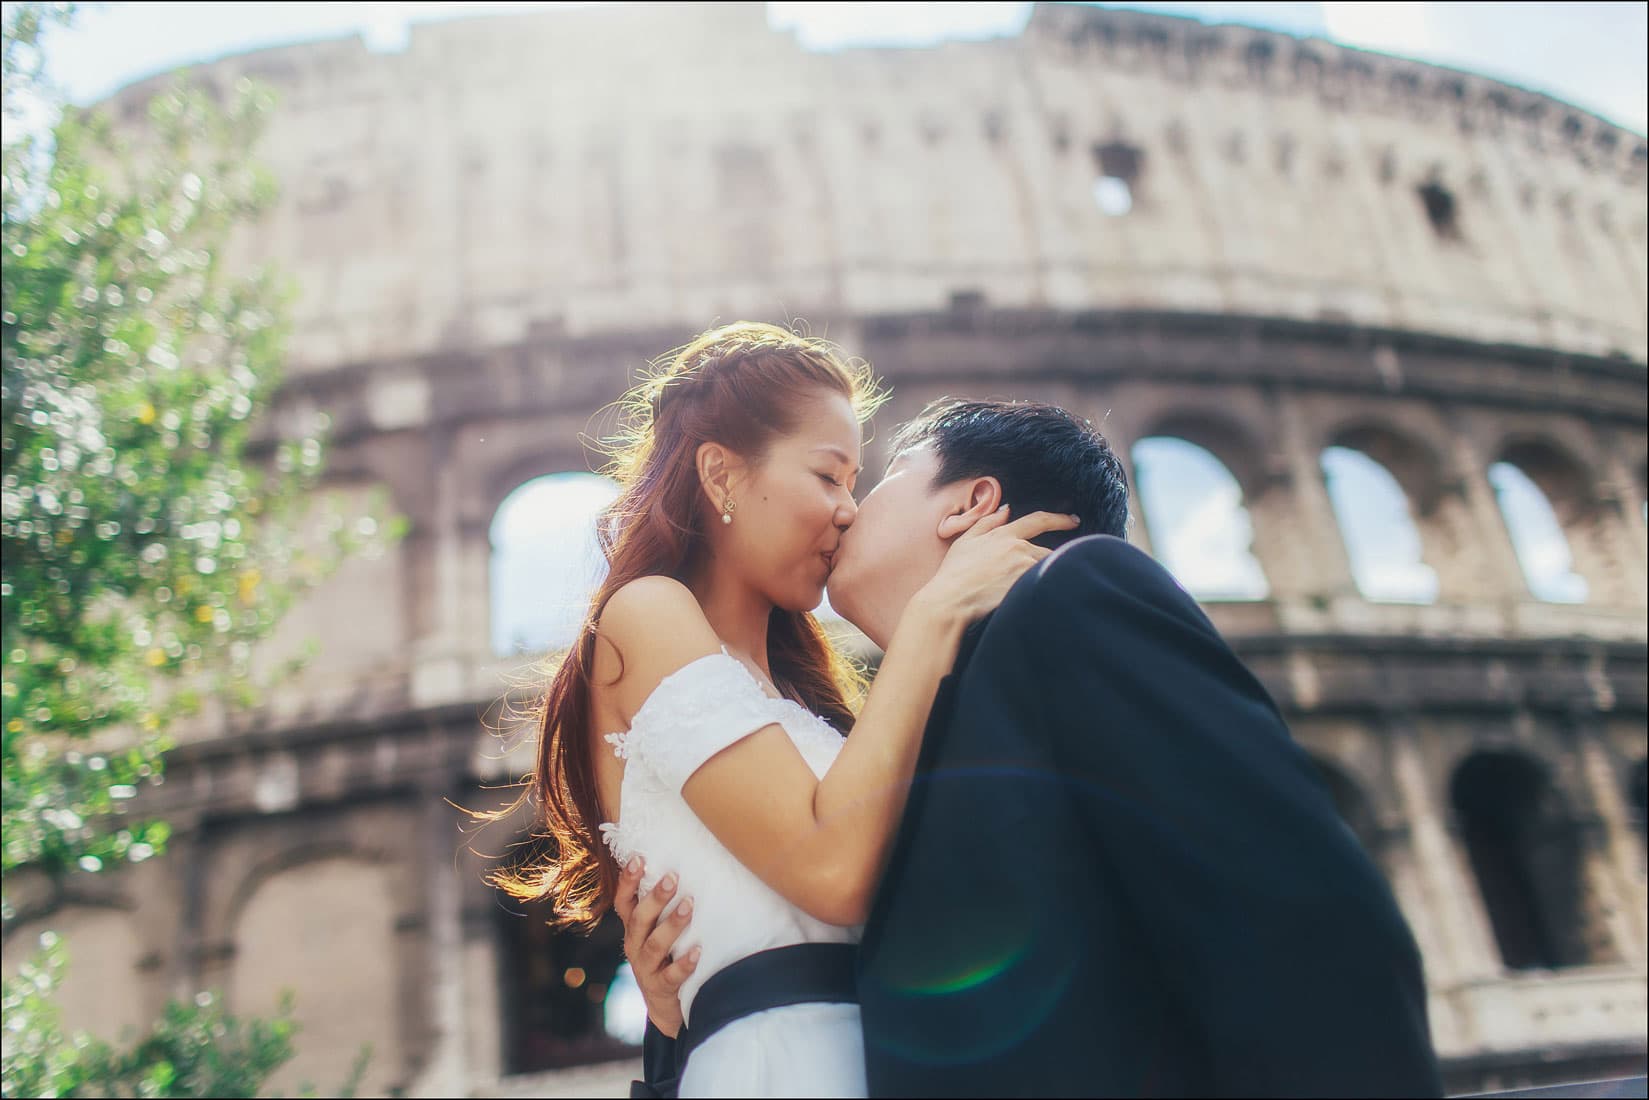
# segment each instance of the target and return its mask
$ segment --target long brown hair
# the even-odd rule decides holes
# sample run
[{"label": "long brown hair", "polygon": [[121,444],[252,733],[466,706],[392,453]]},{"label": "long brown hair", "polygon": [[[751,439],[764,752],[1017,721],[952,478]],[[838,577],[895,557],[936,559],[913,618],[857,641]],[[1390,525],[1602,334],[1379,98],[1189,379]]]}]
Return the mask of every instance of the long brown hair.
[{"label": "long brown hair", "polygon": [[[712,519],[698,480],[695,458],[699,445],[713,440],[752,460],[760,460],[774,439],[796,428],[799,399],[820,389],[846,395],[863,423],[885,399],[864,363],[846,358],[831,344],[768,324],[741,322],[710,330],[654,363],[644,379],[620,400],[621,428],[604,446],[611,459],[605,471],[620,483],[621,494],[598,518],[598,541],[609,570],[591,600],[575,644],[554,664],[549,685],[529,714],[538,731],[536,763],[521,797],[510,808],[485,817],[502,818],[530,799],[543,810],[543,836],[553,842],[554,856],[519,868],[494,870],[488,880],[521,900],[550,899],[560,923],[593,928],[612,903],[619,869],[598,832],[602,816],[591,749],[591,688],[598,620],[614,592],[640,577],[662,575],[685,581],[705,551],[705,524]],[[812,614],[774,608],[768,624],[768,658],[775,685],[846,734],[855,719],[849,702],[864,691],[863,672],[835,651]]]}]

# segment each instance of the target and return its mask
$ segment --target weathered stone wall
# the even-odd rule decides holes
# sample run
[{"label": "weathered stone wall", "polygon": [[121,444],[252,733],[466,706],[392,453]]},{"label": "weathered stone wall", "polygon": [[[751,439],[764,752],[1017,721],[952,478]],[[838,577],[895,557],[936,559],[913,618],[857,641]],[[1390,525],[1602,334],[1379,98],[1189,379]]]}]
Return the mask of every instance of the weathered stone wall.
[{"label": "weathered stone wall", "polygon": [[[109,998],[70,993],[70,1015],[102,1026],[207,986],[225,990],[236,1011],[261,1011],[281,983],[296,985],[306,1030],[294,1074],[330,1088],[364,1040],[375,1044],[368,1090],[549,1094],[546,1078],[508,1080],[512,974],[524,969],[444,797],[477,806],[480,786],[521,774],[522,750],[501,757],[486,730],[512,669],[488,645],[488,526],[507,493],[538,474],[589,468],[580,440],[641,364],[717,319],[802,317],[875,365],[896,393],[866,451],[873,477],[894,424],[940,394],[1053,399],[1095,420],[1123,455],[1147,436],[1177,435],[1212,451],[1241,484],[1269,597],[1207,605],[1216,622],[1273,693],[1387,876],[1425,951],[1435,1033],[1457,1091],[1641,1065],[1646,1021],[1645,846],[1630,785],[1643,768],[1649,650],[1646,536],[1646,155],[1643,139],[1549,99],[1472,76],[1260,31],[1043,4],[1022,36],[987,43],[811,55],[765,27],[760,5],[663,5],[463,21],[416,29],[404,54],[373,55],[355,39],[258,52],[202,68],[220,86],[255,75],[284,96],[261,151],[285,187],[278,209],[237,244],[237,263],[273,261],[300,281],[290,380],[264,430],[269,438],[317,409],[333,418],[332,486],[348,502],[382,489],[411,529],[387,556],[351,565],[295,611],[262,660],[321,643],[313,668],[257,715],[198,722],[143,806],[178,823],[174,851],[83,898],[24,893],[23,922],[7,931],[7,965],[51,907],[67,907],[70,945],[89,937]],[[1479,879],[1459,788],[1470,762],[1526,761],[1579,903],[1570,933],[1586,962],[1548,971],[1507,969]],[[1440,593],[1434,605],[1374,604],[1358,593],[1318,462],[1332,444],[1359,447],[1388,466],[1407,495]],[[1553,500],[1590,593],[1583,605],[1545,604],[1530,595],[1486,477],[1491,463],[1515,457]],[[1099,170],[1131,177],[1133,209],[1106,217],[1089,194]],[[112,101],[136,127],[150,82]],[[1135,539],[1149,548],[1152,518],[1136,505]],[[1446,191],[1453,219],[1427,213]]]},{"label": "weathered stone wall", "polygon": [[[258,52],[208,65],[202,74],[225,88],[244,75],[271,83],[285,99],[260,153],[286,184],[280,207],[245,243],[245,256],[276,261],[302,285],[292,366],[305,371],[518,342],[544,326],[581,334],[655,326],[702,327],[707,318],[749,315],[824,318],[943,308],[959,293],[1011,308],[1188,310],[1334,320],[1645,359],[1645,146],[1643,138],[1547,98],[1473,76],[1270,32],[1043,4],[1021,37],[932,48],[809,53],[765,26],[762,4],[666,5],[552,13],[415,28],[404,54],[372,54],[355,38]],[[1090,195],[1104,149],[1134,177],[1135,208],[1125,217],[1102,217]],[[1457,237],[1433,229],[1418,191],[1434,183],[1449,195]],[[422,404],[411,385],[383,402],[390,423]],[[127,89],[112,104],[136,118],[154,82]]]}]

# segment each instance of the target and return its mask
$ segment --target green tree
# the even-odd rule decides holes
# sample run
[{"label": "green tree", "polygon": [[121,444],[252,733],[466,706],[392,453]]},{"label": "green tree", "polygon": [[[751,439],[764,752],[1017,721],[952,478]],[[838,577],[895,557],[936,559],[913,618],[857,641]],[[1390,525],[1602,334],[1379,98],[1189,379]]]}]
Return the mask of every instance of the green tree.
[{"label": "green tree", "polygon": [[249,1097],[255,1095],[270,1075],[293,1056],[290,1002],[274,1020],[240,1020],[226,1014],[211,995],[203,993],[192,1002],[171,1002],[148,1033],[125,1051],[86,1035],[65,1035],[52,994],[65,963],[61,944],[48,933],[44,952],[23,965],[16,980],[6,982],[2,1007],[9,1030],[15,1020],[24,1025],[12,1032],[4,1059],[4,1095],[13,1096]]},{"label": "green tree", "polygon": [[[127,814],[132,799],[160,774],[170,725],[210,696],[241,707],[258,698],[250,673],[251,645],[268,634],[293,596],[361,543],[391,535],[370,515],[337,532],[323,552],[304,551],[296,535],[324,460],[320,421],[265,455],[248,454],[254,418],[280,381],[285,293],[269,271],[236,275],[222,260],[232,232],[273,197],[272,185],[249,157],[268,94],[244,84],[222,101],[183,84],[153,98],[147,126],[116,131],[96,114],[68,109],[50,131],[37,122],[61,102],[44,77],[41,35],[75,17],[73,4],[10,4],[4,18],[4,152],[0,241],[0,497],[0,827],[0,871],[33,870],[53,881],[150,858],[164,849],[168,827]],[[153,1033],[124,1055],[87,1037],[63,1037],[48,1002],[63,960],[53,949],[4,987],[4,1094],[249,1095],[290,1052],[291,1020],[241,1024],[210,1003],[172,1005]],[[0,915],[8,923],[21,916],[7,890]]]}]

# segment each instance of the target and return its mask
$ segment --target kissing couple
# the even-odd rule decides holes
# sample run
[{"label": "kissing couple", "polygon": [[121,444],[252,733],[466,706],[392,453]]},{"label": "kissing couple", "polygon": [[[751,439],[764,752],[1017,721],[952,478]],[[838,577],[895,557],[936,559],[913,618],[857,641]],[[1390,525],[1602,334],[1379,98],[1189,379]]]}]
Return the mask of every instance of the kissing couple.
[{"label": "kissing couple", "polygon": [[[702,333],[631,392],[613,469],[622,491],[598,522],[608,572],[539,702],[536,764],[528,785],[555,858],[493,879],[519,897],[552,899],[559,922],[589,928],[616,905],[650,1017],[639,1096],[1441,1096],[1420,956],[1395,900],[1268,695],[1192,599],[1157,562],[1125,541],[1129,495],[1122,462],[1090,424],[1051,404],[943,400],[896,430],[892,460],[873,491],[856,500],[863,427],[883,399],[867,368],[826,342],[748,321]],[[811,613],[828,589],[831,604],[884,652],[873,684],[835,648]]]}]

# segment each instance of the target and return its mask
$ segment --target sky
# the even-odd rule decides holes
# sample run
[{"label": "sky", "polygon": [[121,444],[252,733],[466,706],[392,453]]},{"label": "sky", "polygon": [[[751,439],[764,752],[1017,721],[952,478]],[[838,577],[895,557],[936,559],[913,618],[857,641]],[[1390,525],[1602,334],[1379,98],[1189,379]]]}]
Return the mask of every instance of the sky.
[{"label": "sky", "polygon": [[[1210,22],[1247,23],[1472,70],[1559,97],[1643,134],[1649,122],[1649,3],[1530,3],[1167,2],[1112,5],[1184,15]],[[404,46],[409,26],[448,18],[584,5],[441,0],[351,3],[258,2],[210,3],[191,1],[88,4],[76,27],[50,36],[45,44],[49,69],[72,101],[84,105],[140,78],[185,64],[269,46],[359,33],[372,49],[394,51]],[[1032,9],[1030,3],[771,3],[767,5],[770,25],[795,32],[804,47],[819,49],[874,45],[923,45],[946,39],[1017,34]]]}]

